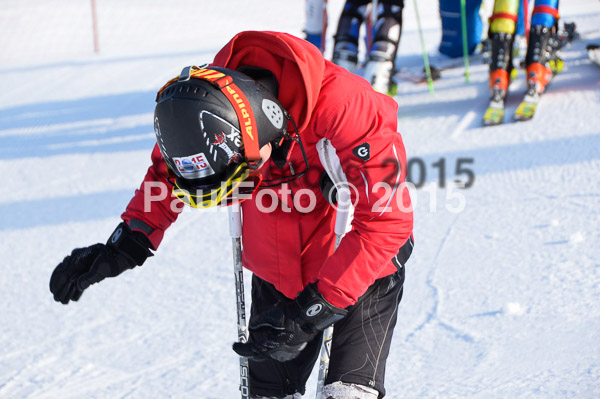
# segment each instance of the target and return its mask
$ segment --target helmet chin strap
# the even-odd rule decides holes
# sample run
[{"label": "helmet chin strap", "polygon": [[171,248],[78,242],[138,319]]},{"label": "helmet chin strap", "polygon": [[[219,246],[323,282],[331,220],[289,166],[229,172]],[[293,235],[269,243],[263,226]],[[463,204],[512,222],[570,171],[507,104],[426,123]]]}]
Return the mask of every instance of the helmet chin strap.
[{"label": "helmet chin strap", "polygon": [[[288,113],[284,111],[284,114],[287,120],[292,124],[294,131],[293,135],[286,133],[283,140],[289,140],[297,143],[300,148],[305,166],[304,170],[300,172],[296,172],[292,170],[291,175],[278,178],[275,179],[263,180],[260,187],[265,188],[274,187],[286,183],[290,182],[299,178],[306,174],[309,168],[309,165],[305,149],[301,140],[297,126],[294,120]],[[289,151],[291,151],[291,147],[290,145]],[[284,163],[282,166],[286,165]]]}]

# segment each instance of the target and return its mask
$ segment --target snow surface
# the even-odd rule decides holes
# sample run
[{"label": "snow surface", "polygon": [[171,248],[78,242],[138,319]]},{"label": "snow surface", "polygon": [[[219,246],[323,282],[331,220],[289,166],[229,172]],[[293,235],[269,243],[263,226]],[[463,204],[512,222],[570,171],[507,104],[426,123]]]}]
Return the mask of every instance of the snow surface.
[{"label": "snow surface", "polygon": [[[266,0],[259,2],[232,0],[209,1],[97,0],[100,54],[93,54],[90,2],[58,0],[0,1],[0,173],[4,180],[0,190],[0,398],[238,398],[238,359],[229,346],[236,339],[235,296],[226,212],[220,211],[186,211],[168,232],[157,254],[142,267],[90,288],[78,303],[63,306],[53,301],[47,284],[54,266],[75,247],[104,242],[119,221],[119,215],[144,176],[153,142],[152,116],[155,91],[185,65],[205,63],[236,32],[249,29],[279,30],[302,36],[305,2]],[[487,66],[471,65],[471,83],[465,85],[461,67],[447,71],[431,95],[425,86],[403,81],[398,89],[399,124],[409,156],[426,162],[427,184],[414,193],[416,250],[408,266],[405,291],[387,369],[388,398],[600,398],[600,190],[600,69],[586,60],[585,43],[600,41],[600,2],[587,0],[561,1],[561,16],[577,23],[585,38],[562,51],[567,67],[552,83],[533,121],[481,128],[487,93]],[[407,1],[399,64],[417,71],[422,63],[412,1]],[[476,181],[470,189],[435,189],[438,170],[430,164],[442,158],[446,160],[446,181],[454,181],[457,158],[472,158]],[[441,31],[436,0],[419,1],[426,44],[434,64]],[[508,101],[508,114],[515,109],[525,83],[521,74]],[[342,0],[330,0],[330,47]],[[316,380],[314,372],[305,397],[314,397]]]}]

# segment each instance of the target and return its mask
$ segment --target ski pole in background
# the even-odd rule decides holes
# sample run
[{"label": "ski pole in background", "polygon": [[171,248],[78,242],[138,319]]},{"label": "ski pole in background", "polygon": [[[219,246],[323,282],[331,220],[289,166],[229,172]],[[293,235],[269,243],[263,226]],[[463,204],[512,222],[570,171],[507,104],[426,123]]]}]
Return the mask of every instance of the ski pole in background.
[{"label": "ski pole in background", "polygon": [[328,23],[327,4],[327,0],[324,0],[322,6],[322,26],[321,47],[321,51],[324,55],[326,48],[326,43],[327,33]]},{"label": "ski pole in background", "polygon": [[326,43],[326,35],[328,23],[327,8],[327,0],[306,0],[305,4],[306,12],[306,19],[305,26],[306,40],[318,47],[321,51],[321,53],[325,53]]},{"label": "ski pole in background", "polygon": [[422,49],[423,56],[426,75],[428,84],[429,92],[432,93],[434,92],[433,79],[432,80],[431,70],[426,49],[421,25],[420,18],[418,10],[417,1],[413,0],[417,21],[418,30]]},{"label": "ski pole in background", "polygon": [[377,0],[372,0],[372,4],[371,23],[374,29],[377,22],[378,16],[379,1]]},{"label": "ski pole in background", "polygon": [[[321,162],[334,185],[337,191],[337,210],[334,231],[336,235],[335,249],[337,249],[346,231],[350,219],[352,206],[350,192],[345,174],[342,169],[340,162],[335,150],[327,139],[323,139],[317,143],[317,149],[319,156]],[[316,394],[316,399],[320,399],[328,372],[333,331],[333,325],[326,328],[323,332],[323,340],[320,357],[318,380]]]},{"label": "ski pole in background", "polygon": [[94,47],[94,51],[96,54],[99,53],[98,26],[97,19],[96,7],[96,4],[95,0],[91,0],[91,4],[92,24],[92,28]]},{"label": "ski pole in background", "polygon": [[[237,310],[237,316],[238,342],[247,342],[247,332],[243,272],[241,257],[241,241],[242,231],[241,210],[239,204],[235,204],[228,207],[228,211],[230,234],[232,240],[234,269],[236,290]],[[239,361],[240,369],[240,389],[242,399],[249,399],[249,376],[248,359],[244,357],[240,357]]]},{"label": "ski pole in background", "polygon": [[465,70],[465,83],[469,83],[470,78],[469,65],[468,42],[467,33],[466,10],[466,0],[460,0],[461,14],[462,35],[463,49],[463,54]]},{"label": "ski pole in background", "polygon": [[523,12],[525,28],[525,37],[528,42],[529,37],[530,25],[530,17],[528,9],[528,6],[529,0],[523,0]]},{"label": "ski pole in background", "polygon": [[367,33],[367,53],[369,53],[373,44],[375,31],[378,15],[378,0],[373,0],[371,3],[371,7],[369,13],[366,23],[367,29],[366,27]]}]

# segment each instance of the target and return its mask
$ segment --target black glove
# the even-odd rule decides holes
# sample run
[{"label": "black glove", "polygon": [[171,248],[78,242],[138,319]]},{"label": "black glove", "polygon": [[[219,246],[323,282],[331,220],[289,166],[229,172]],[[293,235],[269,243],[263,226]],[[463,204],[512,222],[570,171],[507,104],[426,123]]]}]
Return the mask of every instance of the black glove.
[{"label": "black glove", "polygon": [[111,235],[106,245],[99,243],[88,247],[75,249],[57,266],[52,274],[49,285],[55,301],[67,304],[70,300],[77,301],[81,296],[84,290],[92,284],[96,283],[108,277],[114,277],[126,270],[143,264],[147,257],[152,256],[149,247],[149,242],[142,233],[132,232],[126,223],[120,223]]},{"label": "black glove", "polygon": [[330,325],[341,319],[346,315],[347,311],[336,307],[327,302],[318,291],[315,284],[310,284],[292,301],[281,304],[250,321],[249,326],[250,335],[247,343],[236,342],[233,346],[234,351],[241,356],[258,360],[269,358],[284,362],[294,359],[304,348],[318,334]]}]

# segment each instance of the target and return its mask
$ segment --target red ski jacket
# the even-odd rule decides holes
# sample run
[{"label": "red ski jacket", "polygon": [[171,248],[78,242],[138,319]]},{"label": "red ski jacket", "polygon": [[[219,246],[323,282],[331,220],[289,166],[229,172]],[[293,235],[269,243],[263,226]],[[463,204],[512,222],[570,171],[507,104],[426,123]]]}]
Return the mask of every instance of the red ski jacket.
[{"label": "red ski jacket", "polygon": [[[279,101],[296,122],[310,165],[308,173],[284,186],[259,190],[252,198],[242,203],[243,221],[243,265],[257,275],[272,284],[287,297],[293,298],[309,283],[317,281],[317,288],[329,302],[338,307],[351,306],[376,279],[391,274],[397,270],[391,260],[412,234],[413,218],[408,191],[403,184],[406,176],[406,156],[401,136],[397,131],[397,104],[392,98],[374,91],[365,80],[324,59],[317,48],[305,41],[284,33],[248,31],[237,34],[216,56],[213,65],[235,69],[241,66],[253,66],[268,69],[274,73],[279,83]],[[328,139],[335,149],[352,190],[352,200],[355,205],[352,227],[334,253],[335,235],[333,229],[336,211],[323,197],[318,182],[324,171],[315,146],[323,138]],[[154,230],[145,231],[154,248],[158,246],[167,227],[175,221],[180,210],[171,208],[172,195],[153,205],[150,212],[144,212],[144,186],[137,192],[122,216],[125,221],[142,220]],[[305,167],[300,149],[297,144],[292,150],[286,167],[282,170],[270,162],[260,169],[271,178],[288,175]],[[165,164],[157,147],[152,152],[152,162],[144,181],[167,183]],[[160,189],[156,188],[149,193],[157,195]]]}]

